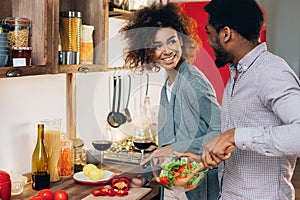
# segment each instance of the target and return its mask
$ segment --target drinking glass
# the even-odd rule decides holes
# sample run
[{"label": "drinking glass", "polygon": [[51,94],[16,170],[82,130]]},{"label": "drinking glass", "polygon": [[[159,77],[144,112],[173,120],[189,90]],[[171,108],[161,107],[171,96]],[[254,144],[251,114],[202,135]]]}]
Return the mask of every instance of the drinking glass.
[{"label": "drinking glass", "polygon": [[153,140],[151,132],[151,129],[148,127],[145,128],[141,127],[136,127],[134,130],[133,138],[133,142],[134,146],[140,150],[141,152],[141,161],[144,160],[144,150],[148,148],[152,145]]},{"label": "drinking glass", "polygon": [[112,145],[112,141],[110,131],[106,132],[108,133],[101,133],[99,137],[96,140],[92,141],[92,144],[95,149],[99,151],[100,151],[100,166],[99,166],[101,169],[104,163],[104,151],[108,150],[111,146]]}]

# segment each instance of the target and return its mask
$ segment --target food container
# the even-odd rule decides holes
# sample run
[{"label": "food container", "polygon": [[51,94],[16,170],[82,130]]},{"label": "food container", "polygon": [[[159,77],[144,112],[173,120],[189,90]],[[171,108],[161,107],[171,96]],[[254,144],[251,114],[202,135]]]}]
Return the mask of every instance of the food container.
[{"label": "food container", "polygon": [[82,171],[84,166],[86,165],[87,161],[87,159],[86,148],[85,148],[83,140],[81,140],[80,138],[76,138],[71,141],[73,141],[74,155],[74,173]]},{"label": "food container", "polygon": [[74,157],[73,142],[70,140],[65,137],[67,136],[62,136],[61,138],[61,142],[60,155],[58,163],[59,176],[64,177],[73,175],[74,171]]},{"label": "food container", "polygon": [[[202,163],[194,162],[189,162],[187,157],[179,158],[175,156],[156,156],[158,157],[153,157],[150,161],[152,171],[156,181],[161,185],[166,188],[171,190],[175,189],[179,191],[188,191],[192,190],[198,186],[199,186],[201,182],[205,179],[208,169],[204,169],[198,172],[195,172],[196,169],[203,165]],[[178,184],[183,181],[186,184]]]},{"label": "food container", "polygon": [[8,44],[10,48],[15,47],[29,47],[30,45],[30,38],[31,32],[30,34],[31,28],[31,20],[27,18],[15,17],[8,17],[2,20],[2,22],[3,32],[7,33]]},{"label": "food container", "polygon": [[81,32],[81,27],[82,23],[81,16],[81,12],[73,11],[63,11],[65,12],[60,12],[60,27],[59,25],[60,31],[60,35],[61,51],[64,52],[70,52],[71,56],[71,57],[75,57],[75,61],[74,61],[69,64],[79,64],[80,60],[80,52]]},{"label": "food container", "polygon": [[23,66],[27,66],[31,65],[31,55],[32,47],[12,47],[11,50],[12,59],[12,63],[14,67]]}]

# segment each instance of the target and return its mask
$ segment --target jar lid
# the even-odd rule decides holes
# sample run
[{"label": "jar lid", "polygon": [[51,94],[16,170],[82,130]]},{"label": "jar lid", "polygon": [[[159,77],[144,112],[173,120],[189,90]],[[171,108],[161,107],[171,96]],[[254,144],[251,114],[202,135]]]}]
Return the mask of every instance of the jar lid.
[{"label": "jar lid", "polygon": [[76,18],[81,18],[81,12],[75,11],[62,11],[64,12],[60,12],[60,17],[67,18],[73,18],[78,17]]},{"label": "jar lid", "polygon": [[73,147],[75,148],[82,147],[84,144],[83,140],[79,138],[76,138],[72,140],[73,142]]},{"label": "jar lid", "polygon": [[3,181],[11,179],[10,178],[9,174],[7,172],[0,170],[0,181]]},{"label": "jar lid", "polygon": [[27,18],[19,17],[8,17],[4,19],[2,23],[5,24],[9,23],[10,24],[30,24],[31,22],[31,20]]},{"label": "jar lid", "polygon": [[11,50],[32,50],[32,47],[12,47]]}]

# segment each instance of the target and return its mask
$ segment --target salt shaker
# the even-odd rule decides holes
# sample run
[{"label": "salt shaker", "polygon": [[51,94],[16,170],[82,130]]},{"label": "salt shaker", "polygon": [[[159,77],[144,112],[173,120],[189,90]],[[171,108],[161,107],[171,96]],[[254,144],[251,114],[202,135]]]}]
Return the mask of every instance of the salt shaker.
[{"label": "salt shaker", "polygon": [[3,171],[0,170],[0,199],[5,200],[10,200],[11,198],[11,182],[9,174],[7,172]]}]

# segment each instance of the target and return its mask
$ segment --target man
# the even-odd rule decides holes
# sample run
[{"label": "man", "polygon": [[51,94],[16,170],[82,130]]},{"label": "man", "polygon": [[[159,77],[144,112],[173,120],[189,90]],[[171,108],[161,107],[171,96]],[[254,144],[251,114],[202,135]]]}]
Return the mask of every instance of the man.
[{"label": "man", "polygon": [[[284,60],[268,51],[266,44],[259,42],[259,36],[263,21],[263,13],[255,0],[213,0],[204,7],[209,16],[206,30],[208,37],[208,42],[214,51],[216,58],[215,62],[218,67],[222,67],[227,63],[231,63],[230,68],[231,76],[224,91],[221,116],[222,128],[222,134],[206,142],[203,148],[202,160],[205,166],[209,168],[220,163],[219,168],[219,179],[221,186],[221,200],[244,200],[248,199],[255,200],[290,200],[295,199],[295,193],[291,181],[296,163],[297,155],[300,155],[300,119],[300,83],[293,71]],[[195,158],[196,154],[185,153],[183,154]],[[237,147],[231,153],[232,147]]]}]

